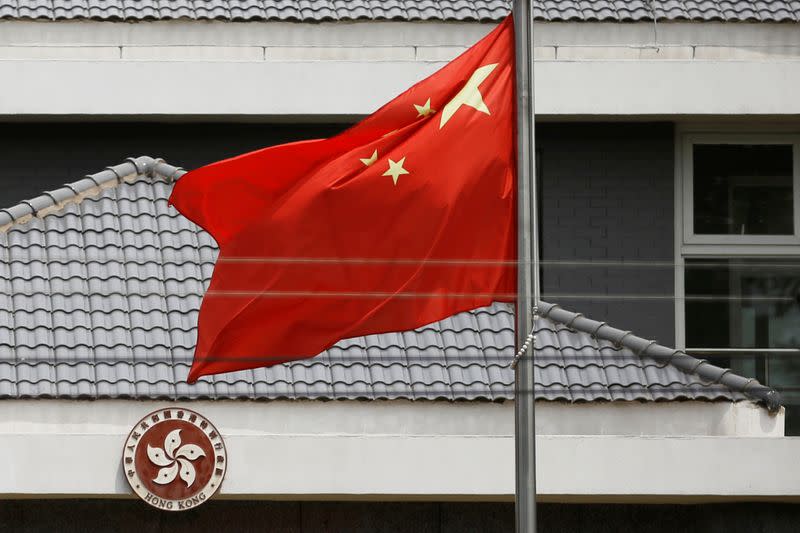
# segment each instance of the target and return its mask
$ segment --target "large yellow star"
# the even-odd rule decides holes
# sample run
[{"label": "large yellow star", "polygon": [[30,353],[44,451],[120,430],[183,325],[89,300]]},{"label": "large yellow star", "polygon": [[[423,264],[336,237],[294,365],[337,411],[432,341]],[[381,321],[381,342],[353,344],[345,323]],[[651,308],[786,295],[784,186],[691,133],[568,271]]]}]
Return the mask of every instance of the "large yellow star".
[{"label": "large yellow star", "polygon": [[366,167],[370,166],[376,162],[378,157],[378,152],[376,148],[369,158],[360,158],[360,160]]},{"label": "large yellow star", "polygon": [[398,183],[399,176],[409,174],[409,173],[403,166],[406,158],[404,157],[396,162],[391,159],[388,160],[389,164],[389,167],[386,172],[383,173],[383,176],[391,176],[395,185]]},{"label": "large yellow star", "polygon": [[475,71],[462,89],[456,95],[451,101],[446,104],[441,113],[440,125],[440,129],[449,121],[462,105],[467,105],[485,114],[489,115],[490,111],[484,102],[479,87],[497,66],[498,63],[481,66]]},{"label": "large yellow star", "polygon": [[432,99],[428,98],[425,104],[421,105],[413,104],[418,114],[417,118],[421,117],[425,117],[436,112],[437,111],[431,108],[431,100]]}]

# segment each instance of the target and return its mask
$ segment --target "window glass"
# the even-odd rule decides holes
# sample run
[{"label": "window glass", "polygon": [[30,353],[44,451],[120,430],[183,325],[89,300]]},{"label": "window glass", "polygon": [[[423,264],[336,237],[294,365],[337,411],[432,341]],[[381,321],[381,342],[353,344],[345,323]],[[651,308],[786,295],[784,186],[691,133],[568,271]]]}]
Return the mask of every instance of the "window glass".
[{"label": "window glass", "polygon": [[686,345],[691,348],[730,348],[759,349],[758,352],[729,353],[699,352],[695,354],[721,366],[729,368],[742,375],[755,378],[781,392],[787,405],[787,434],[800,435],[800,353],[792,350],[800,347],[800,258],[782,259],[767,258],[751,259],[734,259],[685,259],[685,287]]},{"label": "window glass", "polygon": [[693,221],[695,234],[712,235],[792,235],[794,231],[793,182],[793,158],[791,145],[695,144],[693,148]]},{"label": "window glass", "polygon": [[686,307],[686,341],[688,346],[716,348],[800,348],[800,259],[760,259],[686,259],[685,281]]}]

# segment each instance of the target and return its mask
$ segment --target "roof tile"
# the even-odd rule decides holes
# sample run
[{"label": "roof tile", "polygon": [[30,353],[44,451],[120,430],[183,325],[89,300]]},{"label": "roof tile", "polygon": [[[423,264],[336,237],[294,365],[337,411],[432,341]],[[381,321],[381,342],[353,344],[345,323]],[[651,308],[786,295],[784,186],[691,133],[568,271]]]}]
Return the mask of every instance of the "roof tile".
[{"label": "roof tile", "polygon": [[[259,21],[267,20],[305,22],[368,20],[498,21],[508,14],[511,0],[413,0],[407,1],[383,0],[141,0],[134,2],[118,0],[4,0],[0,2],[0,19],[29,19],[70,20],[79,19],[140,21],[185,19],[194,20]],[[557,21],[598,21],[631,22],[651,20],[655,17],[659,20],[793,22],[800,20],[800,4],[795,0],[633,0],[535,0],[534,14],[538,20]]]},{"label": "roof tile", "polygon": [[[0,396],[41,397],[156,398],[376,399],[389,398],[467,400],[504,400],[513,398],[514,373],[508,365],[514,355],[514,308],[502,303],[456,315],[411,331],[346,339],[314,359],[207,378],[189,386],[186,381],[196,338],[197,313],[218,252],[213,238],[166,205],[172,186],[162,180],[142,177],[101,191],[98,196],[15,226],[0,235],[0,344],[7,347],[8,357],[0,359]],[[740,398],[723,386],[703,384],[699,378],[584,333],[570,330],[549,318],[537,318],[535,383],[538,398],[564,401]],[[353,6],[347,2],[302,2],[303,17],[311,11],[341,18]],[[441,2],[419,2],[418,17],[443,16]],[[408,8],[409,2],[394,2],[370,9],[370,14]],[[240,13],[251,12],[258,6],[252,2],[239,2]],[[468,2],[450,3],[452,9],[478,10]],[[200,4],[173,2],[172,13]],[[608,11],[618,4],[609,0],[597,4]],[[212,13],[213,2],[203,2]]]}]

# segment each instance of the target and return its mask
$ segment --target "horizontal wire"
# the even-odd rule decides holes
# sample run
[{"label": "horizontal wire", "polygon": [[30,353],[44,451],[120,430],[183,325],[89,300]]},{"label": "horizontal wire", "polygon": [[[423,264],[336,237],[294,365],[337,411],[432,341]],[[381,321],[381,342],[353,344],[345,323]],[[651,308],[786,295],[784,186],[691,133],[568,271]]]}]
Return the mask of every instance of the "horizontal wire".
[{"label": "horizontal wire", "polygon": [[[112,351],[102,350],[100,352],[91,350],[72,352],[66,349],[70,356],[77,359],[64,360],[65,355],[56,355],[51,351],[41,355],[9,356],[0,356],[0,363],[19,364],[38,363],[50,363],[70,365],[84,363],[132,364],[165,362],[186,364],[198,361],[211,362],[271,363],[277,360],[291,360],[277,365],[285,364],[302,366],[314,364],[333,365],[341,363],[361,363],[365,365],[400,364],[408,362],[435,363],[447,366],[458,366],[463,363],[473,364],[499,362],[510,362],[515,354],[509,349],[509,354],[497,355],[485,355],[478,352],[458,352],[454,354],[420,355],[408,355],[404,353],[379,351],[374,348],[358,348],[373,353],[354,355],[318,355],[314,357],[242,355],[232,356],[222,355],[195,357],[191,355],[172,355],[168,352],[146,352],[148,355],[136,355],[121,358]],[[546,350],[557,354],[557,349],[544,350],[535,348],[534,357],[537,363],[559,363],[565,366],[581,366],[574,363],[589,362],[596,366],[603,362],[624,361],[626,366],[648,359],[654,362],[654,366],[662,367],[668,365],[667,361],[661,362],[645,354],[596,351],[578,356],[548,355],[541,353]],[[773,353],[735,354],[731,357],[716,355],[705,357],[710,360],[725,359],[769,359],[798,358],[796,353],[777,352]],[[682,350],[675,350],[679,354],[693,354]]]},{"label": "horizontal wire", "polygon": [[[403,394],[409,396],[422,395],[420,399],[430,399],[431,395],[446,397],[472,397],[483,395],[491,397],[506,392],[529,394],[531,389],[516,389],[513,383],[481,386],[463,383],[455,383],[444,389],[440,383],[436,389],[424,383],[408,384],[399,387],[393,383],[358,384],[358,386],[341,382],[317,382],[307,383],[286,383],[294,390],[284,393],[272,391],[260,394],[252,399],[288,398],[295,397],[304,399],[323,398],[336,398],[347,399],[359,394],[366,394],[378,396]],[[631,386],[620,384],[607,384],[593,383],[586,385],[563,386],[539,385],[534,388],[533,392],[545,391],[549,393],[583,397],[585,392],[594,395],[586,402],[601,400],[597,394],[607,394],[622,397],[629,394],[668,393],[672,395],[678,395],[682,393],[713,393],[715,397],[726,398],[730,395],[746,396],[740,391],[724,390],[724,385],[686,385],[678,387],[673,385]],[[126,384],[137,386],[144,382],[153,387],[166,383],[170,388],[185,387],[192,388],[201,384],[213,386],[218,384],[234,386],[241,382],[253,389],[262,384],[238,380],[229,381],[221,379],[213,381],[200,377],[196,383],[190,385],[185,381],[166,382],[162,380],[154,382],[143,380],[136,381],[125,379],[113,382],[104,381],[96,382],[88,382],[88,386],[96,389],[104,386]],[[202,393],[184,395],[177,393],[163,395],[137,393],[131,395],[121,394],[98,394],[99,397],[161,397],[190,398],[205,397]],[[38,380],[29,384],[52,383],[55,388],[78,387],[78,382],[50,382],[46,380]],[[314,388],[321,385],[331,387],[325,391],[309,391],[297,392],[297,388],[302,387]],[[772,387],[780,392],[793,392],[800,389]],[[213,395],[224,398],[237,397],[229,394],[222,393]],[[29,395],[39,397],[56,396],[47,394]],[[29,383],[18,383],[14,386],[21,388]],[[598,391],[597,385],[604,387]],[[548,400],[540,396],[540,400]]]},{"label": "horizontal wire", "polygon": [[[215,262],[238,264],[379,265],[415,265],[476,267],[487,266],[516,266],[532,262],[470,259],[421,259],[399,258],[394,259],[352,258],[221,257]],[[592,260],[541,260],[538,264],[544,267],[598,268],[684,268],[688,270],[704,268],[783,269],[797,269],[800,259],[736,262],[704,259],[683,263],[664,261]],[[363,298],[499,298],[516,299],[517,293],[489,293],[475,292],[447,293],[355,291],[330,292],[308,291],[208,291],[206,296],[243,297]],[[568,300],[652,300],[720,302],[724,301],[775,302],[795,302],[796,296],[748,296],[692,295],[680,297],[670,294],[646,294],[546,293],[545,298]],[[52,352],[48,357],[0,358],[0,361],[17,365],[48,363],[67,365],[85,363],[135,364],[140,363],[190,363],[196,360],[192,357],[149,356],[139,360],[98,357],[96,351],[86,352],[88,361],[55,361]],[[443,363],[442,357],[413,356],[398,353],[398,361],[381,361],[374,356],[332,357],[328,360],[311,362],[329,365],[344,362],[358,362],[367,365],[385,363],[420,362]],[[667,386],[635,387],[611,384],[620,387],[620,394],[666,392],[673,394],[684,392],[697,393],[719,387],[719,385],[685,387]],[[116,294],[145,297],[202,296],[203,292],[149,293],[52,293],[18,292],[0,294],[10,296],[18,295],[109,296]],[[68,261],[129,263],[137,260],[89,254],[46,254],[46,259],[29,259],[33,261]],[[468,388],[471,397],[484,391],[488,397],[493,394],[491,386],[481,388],[466,384],[453,384],[451,389],[432,389],[420,383],[426,394],[438,394],[444,397],[452,396],[455,389]],[[561,391],[567,395],[602,384],[593,383],[588,386],[576,385],[570,387],[538,386],[533,390]],[[580,357],[542,354],[540,348],[535,354],[536,362],[564,362],[568,360],[580,360]],[[475,362],[509,361],[514,357],[511,353],[507,356],[475,355]],[[630,360],[632,356],[625,354],[612,354],[595,351],[605,361],[620,359]],[[744,357],[775,358],[796,357],[791,354],[745,354]],[[458,351],[454,356],[460,363],[473,364],[469,352]],[[208,362],[220,361],[233,362],[238,360],[227,356],[198,358]],[[270,362],[277,358],[253,357],[241,357],[242,362]],[[303,397],[335,397],[337,394],[307,392]],[[13,245],[9,250],[9,258],[37,255],[29,252],[16,254]],[[364,386],[365,391],[386,388],[387,385]],[[782,391],[799,391],[798,387],[774,387]],[[709,355],[708,359],[727,358],[731,354]],[[413,397],[413,386],[408,384],[407,389]],[[513,385],[499,384],[494,387],[513,387]],[[196,261],[188,257],[183,263]],[[211,383],[227,383],[220,379]],[[363,350],[375,350],[375,348],[359,348]],[[531,390],[520,390],[527,394]]]},{"label": "horizontal wire", "polygon": [[[89,362],[115,364],[124,363],[134,364],[139,363],[153,363],[168,362],[172,363],[213,362],[232,362],[268,364],[277,360],[286,360],[280,357],[250,356],[206,356],[195,358],[191,356],[148,355],[122,359],[115,355],[99,356],[90,352],[82,353],[72,353],[68,354],[78,359],[72,360],[59,359],[52,352],[47,355],[33,356],[0,357],[0,362],[12,364],[40,363],[75,364]],[[457,366],[463,363],[475,364],[486,362],[509,362],[513,357],[514,353],[504,356],[466,356],[460,354],[449,356],[457,359],[449,362],[445,356],[410,356],[400,355],[393,359],[388,357],[384,360],[379,356],[372,355],[350,356],[337,356],[324,360],[311,361],[311,358],[302,358],[279,364],[295,364],[303,366],[302,361],[308,361],[308,364],[316,364],[331,365],[341,363],[362,363],[366,365],[399,364],[408,362],[429,363],[436,363],[448,366]],[[538,352],[535,356],[536,362],[548,362],[565,363],[565,359],[580,360],[580,358],[566,358],[562,356],[541,356]],[[623,356],[603,355],[603,361],[610,361],[616,359],[630,362],[637,356],[627,355]],[[590,361],[596,364],[598,360],[587,357]]]},{"label": "horizontal wire", "polygon": [[[424,258],[370,258],[348,257],[302,257],[256,256],[228,257],[223,256],[216,258],[215,263],[248,264],[294,264],[337,265],[341,264],[356,265],[412,265],[471,266],[515,266],[534,263],[529,261],[460,258],[446,259]],[[747,261],[731,262],[723,258],[717,260],[706,258],[695,260],[688,258],[689,263],[653,260],[574,260],[570,259],[541,260],[537,263],[541,266],[605,267],[628,267],[632,268],[651,267],[665,268],[690,267],[721,267],[754,268],[759,267],[782,268],[791,268],[800,265],[800,258],[786,257],[785,261],[770,257],[767,262],[761,262],[756,258]],[[137,262],[136,258],[110,257],[110,255],[125,255],[123,249],[115,248],[107,254],[50,254],[45,252],[43,259],[32,258],[33,254],[29,247],[18,253],[13,250],[17,246],[11,246],[8,251],[9,259],[20,257],[29,261],[43,261],[122,262]],[[187,257],[185,262],[193,261],[194,257]],[[149,264],[154,261],[144,261]],[[181,249],[168,247],[173,250]]]},{"label": "horizontal wire", "polygon": [[[511,302],[517,298],[517,292],[402,292],[380,291],[286,291],[210,290],[205,292],[194,291],[158,292],[99,292],[77,291],[54,292],[38,291],[0,291],[0,296],[12,297],[17,296],[61,296],[70,297],[74,296],[101,297],[115,296],[148,298],[153,297],[165,298],[194,296],[227,297],[304,298],[373,298],[380,299],[393,298],[412,299],[416,298],[423,299],[448,298],[458,299],[477,298]],[[800,295],[784,296],[688,295],[680,297],[672,294],[581,293],[557,293],[543,292],[542,299],[601,300],[651,300],[725,302],[796,302]]]}]

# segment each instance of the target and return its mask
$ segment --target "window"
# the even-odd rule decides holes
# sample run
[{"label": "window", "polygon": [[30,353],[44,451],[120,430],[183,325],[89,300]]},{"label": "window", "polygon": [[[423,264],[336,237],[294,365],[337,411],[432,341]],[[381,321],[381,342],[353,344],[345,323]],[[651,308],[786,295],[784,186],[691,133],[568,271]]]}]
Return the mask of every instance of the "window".
[{"label": "window", "polygon": [[793,147],[789,145],[694,144],[692,148],[693,166],[693,232],[698,235],[794,235],[793,175],[792,171]]},{"label": "window", "polygon": [[704,135],[694,134],[683,138],[683,243],[689,245],[800,245],[800,164],[800,137],[790,136],[777,137],[759,136]]},{"label": "window", "polygon": [[[685,283],[686,345],[721,357],[716,361],[748,376],[756,377],[762,382],[766,381],[768,368],[779,364],[781,371],[800,378],[800,352],[795,358],[792,350],[800,346],[800,261],[786,258],[732,259],[700,259],[686,258],[684,269]],[[784,357],[787,353],[792,355],[791,360]],[[740,352],[725,352],[732,349]]]},{"label": "window", "polygon": [[676,206],[678,264],[676,292],[683,304],[676,305],[679,344],[695,355],[702,357],[780,390],[787,405],[787,434],[800,434],[800,178],[800,135],[732,134],[681,132],[679,136],[679,157]]}]

